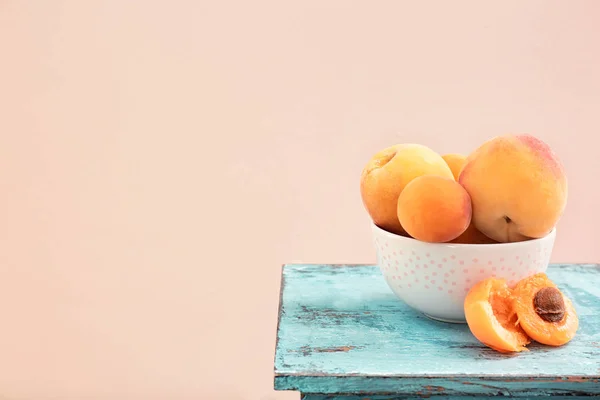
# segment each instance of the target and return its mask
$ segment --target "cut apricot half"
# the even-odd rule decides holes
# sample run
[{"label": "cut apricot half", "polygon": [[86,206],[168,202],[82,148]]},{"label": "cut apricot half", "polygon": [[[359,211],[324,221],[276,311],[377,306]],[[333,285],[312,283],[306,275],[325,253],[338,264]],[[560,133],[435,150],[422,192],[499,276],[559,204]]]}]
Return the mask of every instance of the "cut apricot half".
[{"label": "cut apricot half", "polygon": [[574,337],[578,329],[579,321],[573,304],[544,273],[539,273],[518,281],[513,290],[513,307],[518,316],[520,325],[530,338],[545,345],[558,346],[564,345]]},{"label": "cut apricot half", "polygon": [[530,339],[520,326],[517,315],[513,307],[513,295],[505,280],[491,277],[480,281],[471,288],[464,301],[464,310],[467,323],[474,336],[485,345],[500,352],[519,352],[527,350],[525,346],[530,343]]}]

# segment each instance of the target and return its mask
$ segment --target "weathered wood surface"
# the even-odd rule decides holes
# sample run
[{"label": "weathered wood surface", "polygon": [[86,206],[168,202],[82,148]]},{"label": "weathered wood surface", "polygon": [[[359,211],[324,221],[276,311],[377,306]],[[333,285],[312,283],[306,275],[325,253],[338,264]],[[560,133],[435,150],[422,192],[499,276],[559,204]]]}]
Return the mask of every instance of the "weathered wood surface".
[{"label": "weathered wood surface", "polygon": [[[471,400],[480,399],[480,396],[459,396],[431,395],[408,396],[392,394],[384,395],[371,395],[367,394],[359,395],[345,395],[323,394],[305,394],[301,396],[301,400],[413,400],[425,398],[431,398],[435,400]],[[551,400],[590,400],[597,397],[588,395],[576,396],[571,395],[557,396],[552,395],[551,397],[546,396]],[[526,398],[535,399],[539,399],[539,397],[533,396]],[[523,396],[517,398],[524,400]],[[499,395],[496,397],[503,397]]]},{"label": "weathered wood surface", "polygon": [[[434,321],[411,309],[395,297],[384,281],[377,267],[370,265],[302,265],[292,264],[283,266],[282,287],[275,359],[275,389],[317,394],[307,399],[354,399],[356,395],[369,394],[368,398],[395,399],[423,395],[450,396],[469,396],[508,395],[525,397],[544,395],[600,395],[600,265],[551,265],[547,273],[574,302],[580,318],[579,334],[568,344],[557,349],[532,343],[531,351],[513,355],[503,355],[485,347],[474,338],[467,326]],[[339,397],[326,397],[337,393]]]}]

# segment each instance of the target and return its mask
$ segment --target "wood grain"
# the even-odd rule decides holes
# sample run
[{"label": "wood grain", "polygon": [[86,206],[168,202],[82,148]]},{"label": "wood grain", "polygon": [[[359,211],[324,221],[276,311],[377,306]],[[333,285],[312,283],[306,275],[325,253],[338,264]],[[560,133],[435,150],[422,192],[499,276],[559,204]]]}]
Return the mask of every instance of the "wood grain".
[{"label": "wood grain", "polygon": [[375,265],[324,265],[290,264],[283,266],[283,274],[275,360],[275,389],[316,394],[365,395],[369,394],[417,396],[426,395],[450,396],[497,395],[527,396],[550,395],[600,395],[600,266],[595,264],[554,264],[549,267],[548,274],[574,303],[580,318],[580,327],[577,336],[567,345],[555,349],[534,343],[528,347],[531,351],[513,355],[503,355],[485,347],[474,338],[467,326],[434,321],[409,308],[390,291]]}]

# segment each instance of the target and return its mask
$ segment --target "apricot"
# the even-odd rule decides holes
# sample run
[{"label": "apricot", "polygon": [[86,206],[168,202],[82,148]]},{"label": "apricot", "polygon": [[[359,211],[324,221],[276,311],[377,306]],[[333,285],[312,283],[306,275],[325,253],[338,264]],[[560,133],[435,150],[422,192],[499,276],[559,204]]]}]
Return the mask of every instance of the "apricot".
[{"label": "apricot", "polygon": [[373,222],[381,228],[390,232],[400,234],[406,233],[398,219],[397,209],[398,197],[408,183],[418,177],[425,175],[435,175],[453,178],[452,171],[440,155],[433,150],[423,145],[417,144],[400,144],[384,149],[372,156],[362,171],[360,181],[360,190],[363,203]]},{"label": "apricot", "polygon": [[544,237],[555,227],[566,206],[568,190],[566,174],[561,162],[548,145],[539,139],[527,134],[497,136],[487,141],[469,155],[458,179],[471,197],[473,212],[473,222],[477,229],[489,237],[499,242],[513,242]]},{"label": "apricot", "polygon": [[478,282],[468,292],[464,302],[464,310],[467,323],[474,336],[481,342],[491,348],[503,353],[524,351],[531,340],[519,324],[518,317],[513,307],[513,295],[505,280],[500,278],[491,277]]},{"label": "apricot", "polygon": [[538,273],[518,281],[513,290],[514,296],[514,309],[518,316],[521,327],[532,339],[540,343],[552,346],[562,346],[571,340],[577,332],[579,323],[577,314],[573,304],[544,273]]},{"label": "apricot", "polygon": [[471,221],[471,202],[468,194],[464,188],[451,177],[445,177],[433,175],[425,175],[413,179],[400,194],[397,203],[397,213],[399,222],[409,235],[418,240],[429,242],[447,242],[456,238],[467,229]]},{"label": "apricot", "polygon": [[472,221],[471,222],[465,231],[460,236],[455,239],[451,240],[450,243],[463,244],[493,244],[498,242],[488,237],[478,230],[475,226]]},{"label": "apricot", "polygon": [[458,180],[460,173],[462,169],[466,163],[466,156],[461,154],[451,153],[449,154],[442,155],[442,157],[446,162],[450,168],[456,181]]}]

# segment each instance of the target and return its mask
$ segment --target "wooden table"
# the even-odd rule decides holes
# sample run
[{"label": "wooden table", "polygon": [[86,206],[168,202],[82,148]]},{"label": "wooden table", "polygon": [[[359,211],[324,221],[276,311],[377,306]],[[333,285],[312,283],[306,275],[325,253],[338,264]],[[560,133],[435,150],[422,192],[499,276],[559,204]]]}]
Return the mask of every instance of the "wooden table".
[{"label": "wooden table", "polygon": [[275,389],[299,391],[306,400],[342,400],[361,399],[380,400],[427,397],[454,399],[464,397],[512,396],[524,398],[553,395],[553,399],[564,397],[600,396],[600,266],[587,264],[551,265],[547,273],[574,302],[580,318],[578,335],[564,347],[552,348],[533,343],[528,346],[532,351],[511,355],[504,355],[489,349],[477,341],[464,324],[452,324],[434,321],[411,309],[392,294],[375,265],[304,265],[292,264],[283,266],[283,272],[275,360]]}]

